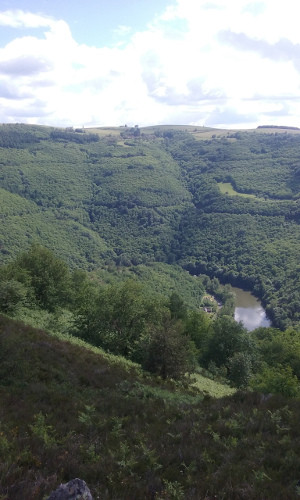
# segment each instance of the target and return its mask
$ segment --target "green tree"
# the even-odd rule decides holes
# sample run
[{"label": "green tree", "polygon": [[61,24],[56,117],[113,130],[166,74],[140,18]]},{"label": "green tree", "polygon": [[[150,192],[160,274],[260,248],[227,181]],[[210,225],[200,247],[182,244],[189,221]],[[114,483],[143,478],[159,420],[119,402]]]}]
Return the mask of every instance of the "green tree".
[{"label": "green tree", "polygon": [[162,305],[147,295],[145,288],[140,284],[132,280],[128,280],[120,284],[100,288],[95,299],[89,303],[77,314],[76,325],[77,334],[93,344],[100,346],[116,354],[121,354],[130,358],[134,358],[135,349],[141,337],[146,332],[150,325],[156,324],[160,321]]},{"label": "green tree", "polygon": [[244,388],[248,386],[252,373],[252,361],[251,357],[248,353],[244,352],[237,352],[229,359],[228,370],[228,377],[233,385],[240,388]]},{"label": "green tree", "polygon": [[91,280],[89,276],[85,271],[79,270],[74,270],[71,275],[70,280],[70,295],[69,297],[70,307],[74,312],[85,311],[89,306],[89,304],[93,304],[95,302],[97,294],[97,284]]},{"label": "green tree", "polygon": [[195,344],[199,352],[199,362],[201,361],[202,357],[205,352],[209,333],[211,320],[208,314],[203,311],[189,310],[187,316],[184,322],[184,331],[191,339]]},{"label": "green tree", "polygon": [[294,329],[290,328],[284,331],[273,328],[260,328],[251,333],[256,341],[261,358],[270,366],[275,367],[278,365],[286,366],[290,366],[297,377],[300,378],[300,332]]},{"label": "green tree", "polygon": [[223,365],[227,368],[228,374],[230,371],[230,359],[234,357],[236,353],[247,353],[251,362],[251,366],[255,362],[256,354],[255,345],[249,334],[242,324],[237,322],[232,318],[228,316],[221,316],[211,323],[211,329],[208,342],[207,343],[207,349],[203,357],[204,364],[207,366],[211,362],[215,363],[217,367],[221,367]]},{"label": "green tree", "polygon": [[281,394],[288,397],[295,397],[299,396],[300,392],[300,386],[299,381],[292,371],[291,367],[287,366],[281,366],[271,367],[264,365],[263,369],[253,377],[250,384],[253,389],[260,392],[266,393]]},{"label": "green tree", "polygon": [[185,376],[185,374],[192,372],[195,366],[196,351],[194,343],[182,332],[182,324],[166,315],[163,320],[161,326],[153,331],[150,337],[149,342],[142,365],[148,371],[159,374],[163,379],[170,378],[179,379]]},{"label": "green tree", "polygon": [[43,308],[52,311],[57,307],[66,305],[68,303],[70,290],[69,286],[70,282],[70,275],[68,267],[63,261],[58,258],[48,249],[39,245],[33,245],[28,251],[17,258],[14,267],[14,273],[19,281],[24,282],[32,287],[37,303]]},{"label": "green tree", "polygon": [[171,317],[175,319],[185,319],[185,318],[187,314],[187,308],[183,300],[180,296],[180,295],[175,292],[174,292],[170,295],[168,303],[168,307],[171,313]]},{"label": "green tree", "polygon": [[27,296],[27,289],[25,285],[14,279],[6,280],[0,282],[0,311],[5,313],[12,314],[22,305],[26,302]]}]

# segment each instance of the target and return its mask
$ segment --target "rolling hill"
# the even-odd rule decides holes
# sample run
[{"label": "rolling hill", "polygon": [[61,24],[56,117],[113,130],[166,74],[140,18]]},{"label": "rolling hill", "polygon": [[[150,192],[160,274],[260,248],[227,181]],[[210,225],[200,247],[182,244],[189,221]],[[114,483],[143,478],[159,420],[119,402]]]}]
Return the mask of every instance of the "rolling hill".
[{"label": "rolling hill", "polygon": [[300,167],[299,160],[300,135],[298,130],[263,128],[252,131],[230,131],[207,129],[201,127],[169,126],[138,128],[61,129],[17,124],[0,126],[1,231],[0,248],[1,262],[5,264],[36,241],[53,250],[73,268],[92,270],[112,266],[129,267],[156,263],[176,265],[194,274],[204,273],[228,283],[252,290],[262,301],[274,325],[283,329],[300,321],[299,303],[300,293],[298,254],[300,237],[299,220]]},{"label": "rolling hill", "polygon": [[[265,127],[252,131],[228,131],[185,126],[133,127],[82,129],[63,129],[17,124],[0,126],[0,197],[1,219],[0,252],[0,360],[0,498],[4,500],[43,500],[61,483],[79,476],[87,482],[95,498],[172,500],[195,499],[296,499],[299,495],[299,437],[300,352],[299,203],[300,196],[299,130]],[[220,287],[220,282],[247,288],[261,298],[274,325],[249,333],[229,315],[233,305],[230,287]],[[212,317],[199,309],[206,288],[224,303]]]}]

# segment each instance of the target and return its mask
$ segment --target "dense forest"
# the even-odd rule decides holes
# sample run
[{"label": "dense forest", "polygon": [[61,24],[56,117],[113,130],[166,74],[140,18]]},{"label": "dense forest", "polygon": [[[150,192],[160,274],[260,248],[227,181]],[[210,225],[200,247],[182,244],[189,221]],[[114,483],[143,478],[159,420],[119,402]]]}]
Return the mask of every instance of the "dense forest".
[{"label": "dense forest", "polygon": [[[298,269],[300,169],[299,156],[300,136],[297,130],[264,128],[253,131],[222,131],[193,127],[121,127],[117,129],[61,129],[17,124],[0,126],[1,231],[0,258],[0,499],[43,500],[58,483],[80,476],[87,481],[96,498],[147,498],[155,500],[297,498],[299,494],[299,439],[298,430],[300,386],[299,275]],[[273,326],[249,332],[233,319],[234,299],[231,284],[250,290],[262,300]]]},{"label": "dense forest", "polygon": [[173,250],[177,260],[193,273],[205,272],[222,280],[251,290],[262,299],[274,324],[282,328],[299,321],[299,272],[297,251],[300,239],[299,226],[300,203],[299,198],[300,179],[299,160],[300,139],[298,135],[280,134],[261,134],[253,132],[237,132],[218,139],[200,142],[184,137],[169,141],[168,148],[172,155],[181,166],[183,176],[193,197],[193,207],[182,215],[179,241],[174,241]]},{"label": "dense forest", "polygon": [[252,291],[261,299],[274,326],[282,329],[299,324],[299,305],[300,292],[298,256],[300,203],[300,169],[299,156],[300,136],[296,130],[258,129],[254,131],[217,131],[198,128],[167,127],[104,129],[93,129],[91,133],[81,129],[54,129],[46,127],[18,125],[4,125],[0,127],[1,229],[0,251],[2,263],[8,262],[33,243],[40,243],[52,250],[72,267],[90,270],[118,267],[143,266],[156,263],[176,265],[192,274],[205,274]]}]

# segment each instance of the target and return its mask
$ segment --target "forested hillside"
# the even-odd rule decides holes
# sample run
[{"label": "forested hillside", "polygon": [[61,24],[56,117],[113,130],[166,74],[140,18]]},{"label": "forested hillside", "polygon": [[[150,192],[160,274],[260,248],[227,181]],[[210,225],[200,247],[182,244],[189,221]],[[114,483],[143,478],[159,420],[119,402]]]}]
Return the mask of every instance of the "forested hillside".
[{"label": "forested hillside", "polygon": [[300,147],[300,135],[274,132],[268,135],[256,132],[235,132],[219,138],[198,142],[189,137],[179,136],[169,141],[168,149],[179,165],[190,193],[193,197],[193,207],[185,211],[181,219],[180,236],[174,243],[171,250],[182,264],[193,273],[205,272],[231,283],[254,291],[256,295],[263,299],[269,315],[277,326],[283,327],[300,320],[300,282],[298,254],[300,239],[299,223],[300,219],[300,167],[299,163]]},{"label": "forested hillside", "polygon": [[300,291],[298,256],[300,236],[299,226],[300,154],[300,135],[295,131],[275,129],[239,132],[214,131],[199,128],[157,127],[146,129],[124,127],[119,129],[95,129],[91,131],[19,125],[4,125],[0,127],[1,229],[1,263],[7,263],[33,243],[40,243],[53,250],[73,268],[90,270],[143,266],[159,262],[161,266],[177,264],[194,274],[205,273],[222,281],[248,288],[261,298],[274,325],[283,329],[300,321],[299,301]]},{"label": "forested hillside", "polygon": [[[294,499],[299,497],[300,308],[299,245],[300,134],[298,130],[265,129],[237,132],[188,127],[115,128],[109,129],[58,129],[17,124],[0,126],[0,204],[1,210],[0,269],[0,500],[42,500],[61,483],[79,476],[87,482],[95,498],[171,500],[198,499]],[[249,332],[233,318],[234,295],[229,284],[247,288],[261,298],[274,325]]]}]

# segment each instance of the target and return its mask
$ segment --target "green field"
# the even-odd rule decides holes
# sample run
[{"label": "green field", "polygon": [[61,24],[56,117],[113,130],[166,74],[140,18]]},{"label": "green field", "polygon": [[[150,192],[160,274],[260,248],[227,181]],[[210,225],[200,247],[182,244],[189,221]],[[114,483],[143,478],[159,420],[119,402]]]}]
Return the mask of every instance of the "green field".
[{"label": "green field", "polygon": [[231,183],[225,183],[219,182],[218,185],[219,188],[221,193],[223,194],[227,194],[230,196],[239,196],[247,198],[257,198],[256,196],[252,194],[242,193],[235,191]]}]

